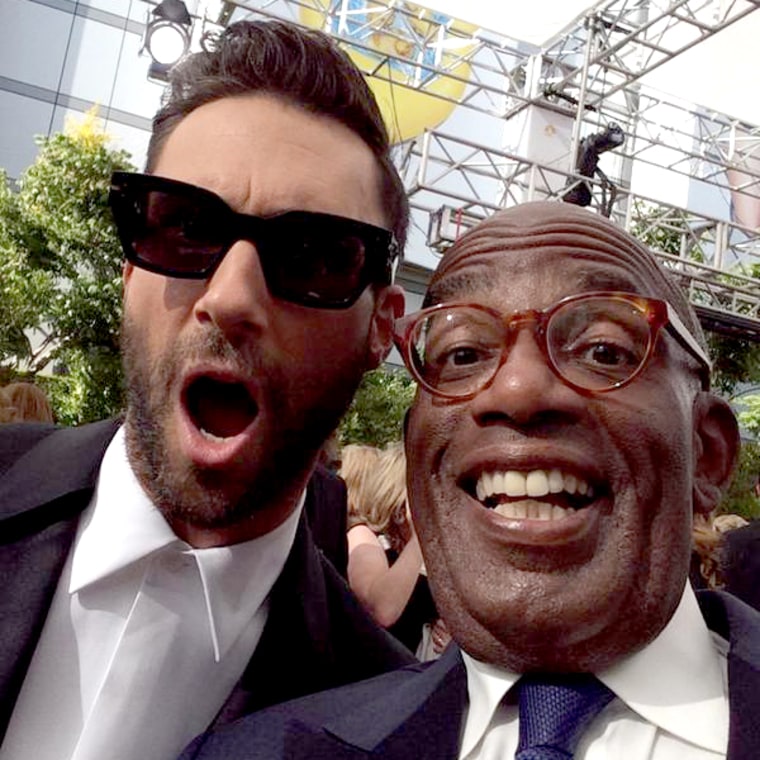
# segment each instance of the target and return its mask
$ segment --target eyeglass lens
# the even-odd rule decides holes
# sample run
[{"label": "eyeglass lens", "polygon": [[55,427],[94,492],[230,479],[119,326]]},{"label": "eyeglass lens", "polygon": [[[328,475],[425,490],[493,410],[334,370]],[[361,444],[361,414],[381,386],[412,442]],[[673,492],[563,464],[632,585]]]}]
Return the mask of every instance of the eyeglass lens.
[{"label": "eyeglass lens", "polygon": [[[624,383],[636,374],[648,357],[652,337],[646,313],[633,303],[611,298],[601,298],[567,302],[545,312],[548,316],[533,323],[546,354],[557,373],[573,386],[589,390],[606,390]],[[437,311],[418,322],[411,337],[413,365],[424,383],[448,395],[465,395],[476,392],[490,382],[500,366],[517,330],[526,325],[521,318],[511,330],[503,320],[488,311],[465,306],[454,306]]]}]

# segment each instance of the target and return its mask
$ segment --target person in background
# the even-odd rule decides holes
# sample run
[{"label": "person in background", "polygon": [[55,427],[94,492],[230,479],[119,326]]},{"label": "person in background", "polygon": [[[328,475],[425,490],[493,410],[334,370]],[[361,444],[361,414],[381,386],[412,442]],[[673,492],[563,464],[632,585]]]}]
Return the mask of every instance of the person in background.
[{"label": "person in background", "polygon": [[270,704],[398,667],[414,659],[371,619],[315,545],[304,512],[321,447],[344,414],[364,373],[380,365],[391,346],[394,319],[403,312],[403,292],[392,281],[408,225],[408,201],[391,157],[388,134],[374,97],[357,66],[325,34],[286,23],[243,21],[229,25],[207,50],[189,56],[173,69],[162,107],[154,119],[145,173],[114,173],[109,199],[124,252],[122,346],[127,402],[125,417],[75,428],[16,424],[0,426],[0,758],[6,760],[172,760],[195,735]]},{"label": "person in background", "polygon": [[408,509],[406,490],[406,460],[402,443],[398,442],[378,451],[369,447],[345,447],[344,452],[344,476],[349,484],[351,514],[348,541],[349,552],[348,577],[351,588],[375,619],[420,658],[431,659],[438,655],[448,642],[444,624],[437,623],[438,617],[425,575],[421,552]]},{"label": "person in background", "polygon": [[4,389],[17,411],[18,421],[27,422],[38,422],[53,423],[54,419],[52,408],[45,392],[37,385],[26,382],[16,382],[8,384]]},{"label": "person in background", "polygon": [[608,219],[568,203],[544,201],[520,205],[498,213],[466,232],[442,257],[420,310],[397,321],[397,345],[419,388],[409,414],[406,435],[409,500],[435,601],[457,646],[450,646],[440,659],[304,699],[250,717],[192,747],[192,759],[267,760],[302,757],[401,760],[408,758],[630,760],[756,760],[760,743],[760,613],[724,591],[694,592],[687,580],[694,516],[712,513],[730,482],[739,446],[738,425],[729,403],[710,391],[711,367],[698,319],[684,293],[648,249]]},{"label": "person in background", "polygon": [[[724,553],[726,534],[736,529],[748,525],[747,521],[739,515],[731,514],[715,515],[708,516],[696,515],[694,521],[692,533],[694,547],[690,572],[690,579],[694,587],[698,589],[714,589],[725,588],[725,581],[724,574],[725,562]],[[733,589],[725,589],[734,593]]]},{"label": "person in background", "polygon": [[0,388],[0,423],[12,422],[17,421],[17,411],[13,405],[9,395],[4,388]]},{"label": "person in background", "polygon": [[749,522],[741,516],[733,514],[722,514],[711,518],[696,519],[693,530],[694,548],[690,573],[690,580],[695,588],[723,589],[760,611],[760,525],[757,521]]},{"label": "person in background", "polygon": [[326,440],[320,451],[319,462],[324,468],[336,475],[341,466],[341,450],[338,431],[334,430]]},{"label": "person in background", "polygon": [[364,522],[362,505],[368,498],[367,489],[373,473],[378,466],[380,451],[377,447],[363,444],[348,444],[342,447],[341,456],[341,465],[337,473],[345,482],[347,489],[348,523],[348,531],[356,524]]}]

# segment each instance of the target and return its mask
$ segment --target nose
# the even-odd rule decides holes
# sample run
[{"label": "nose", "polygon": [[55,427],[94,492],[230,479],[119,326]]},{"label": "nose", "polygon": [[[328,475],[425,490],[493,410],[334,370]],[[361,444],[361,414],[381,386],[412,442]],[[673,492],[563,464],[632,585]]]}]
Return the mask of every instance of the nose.
[{"label": "nose", "polygon": [[255,246],[249,242],[240,240],[232,246],[206,284],[206,288],[194,307],[195,318],[200,322],[211,322],[221,330],[232,344],[236,345],[249,334],[259,332],[267,327],[268,318],[272,305],[272,298],[269,293]]},{"label": "nose", "polygon": [[508,354],[489,385],[474,397],[470,403],[471,412],[479,424],[511,424],[522,427],[576,419],[586,404],[586,399],[565,383],[554,373],[540,347],[530,325],[518,329],[507,349]]}]

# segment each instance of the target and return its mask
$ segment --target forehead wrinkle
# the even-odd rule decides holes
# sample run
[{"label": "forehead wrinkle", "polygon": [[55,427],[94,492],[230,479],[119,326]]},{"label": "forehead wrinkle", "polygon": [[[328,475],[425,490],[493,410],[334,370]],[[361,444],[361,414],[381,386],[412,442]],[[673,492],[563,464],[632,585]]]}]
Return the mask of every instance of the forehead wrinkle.
[{"label": "forehead wrinkle", "polygon": [[641,285],[636,291],[645,296],[660,298],[671,304],[694,337],[706,349],[706,344],[701,327],[683,291],[646,246],[609,220],[585,209],[558,201],[538,201],[523,204],[498,212],[468,231],[445,252],[432,278],[429,292],[440,295],[439,283],[465,268],[471,268],[474,258],[484,256],[493,268],[496,256],[514,251],[526,252],[533,249],[554,250],[558,254],[601,262],[609,257],[610,264],[629,271]]},{"label": "forehead wrinkle", "polygon": [[[491,258],[477,263],[472,262],[465,268],[444,276],[429,289],[425,302],[426,306],[448,301],[476,298],[478,294],[492,290],[495,283],[494,262]],[[610,269],[602,269],[592,266],[581,268],[573,274],[572,281],[568,282],[568,288],[563,297],[594,291],[621,291],[643,295],[645,290],[634,275],[615,261]],[[521,274],[531,267],[529,259],[509,268],[511,276]],[[568,254],[577,259],[588,258],[582,255]],[[598,263],[598,257],[594,257],[594,262]]]},{"label": "forehead wrinkle", "polygon": [[490,267],[482,266],[448,276],[429,288],[425,300],[425,306],[433,305],[457,298],[466,298],[470,295],[489,287],[493,282],[493,273]]},{"label": "forehead wrinkle", "polygon": [[650,279],[656,281],[662,278],[659,266],[648,251],[635,241],[617,233],[616,229],[590,229],[589,225],[549,223],[524,232],[509,228],[500,230],[501,234],[495,235],[486,222],[484,234],[480,234],[476,231],[463,237],[446,252],[433,277],[434,282],[447,275],[471,264],[471,259],[489,254],[492,264],[497,255],[515,252],[525,253],[533,250],[553,253],[558,256],[565,255],[574,258],[600,260],[609,259],[610,263],[632,267],[643,280]]}]

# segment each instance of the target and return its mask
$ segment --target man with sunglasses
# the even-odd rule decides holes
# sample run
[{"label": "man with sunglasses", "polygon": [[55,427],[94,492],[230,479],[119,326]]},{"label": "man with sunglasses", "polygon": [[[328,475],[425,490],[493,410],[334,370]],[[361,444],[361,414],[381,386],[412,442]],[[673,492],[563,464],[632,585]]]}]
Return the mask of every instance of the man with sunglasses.
[{"label": "man with sunglasses", "polygon": [[436,605],[456,643],[433,665],[419,665],[263,712],[196,743],[182,760],[318,757],[455,758],[470,760],[619,760],[752,760],[760,748],[760,616],[748,606],[723,592],[693,592],[687,582],[692,515],[714,509],[734,467],[739,438],[731,407],[709,391],[710,366],[698,320],[685,297],[644,246],[601,216],[561,202],[537,202],[502,211],[468,232],[445,253],[431,281],[423,311],[399,319],[395,340],[420,388],[408,418],[406,443],[410,503]]},{"label": "man with sunglasses", "polygon": [[164,105],[154,120],[145,174],[114,174],[110,199],[125,254],[122,344],[128,401],[124,420],[65,430],[6,428],[0,436],[0,564],[4,578],[0,602],[0,757],[4,760],[170,760],[197,734],[263,706],[405,665],[414,659],[370,620],[317,549],[302,513],[324,482],[310,482],[322,444],[339,423],[364,372],[379,365],[391,347],[394,318],[403,312],[403,292],[391,281],[406,235],[409,209],[380,112],[361,73],[327,36],[280,23],[240,22],[227,28],[213,51],[193,55],[174,70]]}]

